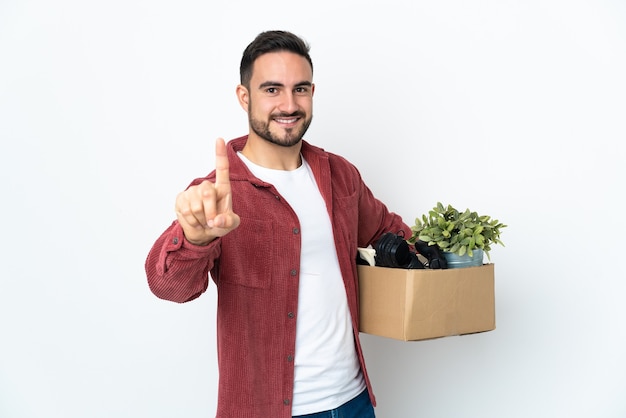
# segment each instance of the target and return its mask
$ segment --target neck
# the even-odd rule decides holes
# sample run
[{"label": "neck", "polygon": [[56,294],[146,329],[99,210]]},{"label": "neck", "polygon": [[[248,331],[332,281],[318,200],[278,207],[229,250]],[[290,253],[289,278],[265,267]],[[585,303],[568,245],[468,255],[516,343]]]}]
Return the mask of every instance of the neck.
[{"label": "neck", "polygon": [[288,171],[297,169],[302,164],[300,152],[302,145],[301,141],[290,147],[285,147],[274,144],[254,135],[249,135],[248,139],[241,152],[247,159],[260,166],[271,169]]}]

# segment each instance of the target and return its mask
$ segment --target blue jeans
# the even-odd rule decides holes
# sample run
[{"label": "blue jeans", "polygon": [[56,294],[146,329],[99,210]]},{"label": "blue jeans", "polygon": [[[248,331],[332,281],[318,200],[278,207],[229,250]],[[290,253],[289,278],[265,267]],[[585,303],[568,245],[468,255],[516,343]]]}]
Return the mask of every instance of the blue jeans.
[{"label": "blue jeans", "polygon": [[327,411],[293,417],[294,418],[375,418],[374,409],[370,400],[368,391],[366,388],[361,394],[335,409]]}]

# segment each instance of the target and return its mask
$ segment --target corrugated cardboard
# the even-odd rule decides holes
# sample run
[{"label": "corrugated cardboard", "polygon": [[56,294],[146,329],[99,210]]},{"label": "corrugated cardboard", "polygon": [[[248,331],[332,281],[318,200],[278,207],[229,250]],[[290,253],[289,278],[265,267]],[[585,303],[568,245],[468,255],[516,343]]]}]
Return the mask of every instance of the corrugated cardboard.
[{"label": "corrugated cardboard", "polygon": [[440,270],[420,269],[413,270],[366,266],[358,265],[360,291],[360,332],[406,341],[421,340],[495,330],[494,264],[486,264],[482,266]]}]

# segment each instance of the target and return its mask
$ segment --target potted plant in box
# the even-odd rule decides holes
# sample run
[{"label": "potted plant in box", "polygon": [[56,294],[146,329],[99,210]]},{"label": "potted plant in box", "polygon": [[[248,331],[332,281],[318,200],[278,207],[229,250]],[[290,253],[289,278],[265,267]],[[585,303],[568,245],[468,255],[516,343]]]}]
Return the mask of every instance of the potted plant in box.
[{"label": "potted plant in box", "polygon": [[414,234],[406,241],[414,246],[419,240],[421,244],[426,243],[430,246],[435,245],[442,251],[449,267],[461,267],[482,265],[484,252],[490,260],[490,252],[492,244],[504,245],[500,238],[501,230],[507,226],[487,215],[480,215],[467,209],[463,213],[450,205],[445,206],[439,202],[434,208],[420,218],[415,218],[415,225],[411,227]]}]

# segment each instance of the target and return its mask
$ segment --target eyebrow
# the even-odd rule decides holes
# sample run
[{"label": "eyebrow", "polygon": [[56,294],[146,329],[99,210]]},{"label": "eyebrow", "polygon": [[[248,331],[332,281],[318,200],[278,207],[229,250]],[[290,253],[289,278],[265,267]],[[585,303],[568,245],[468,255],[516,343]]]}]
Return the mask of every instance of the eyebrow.
[{"label": "eyebrow", "polygon": [[[279,82],[269,81],[268,81],[261,83],[258,88],[275,87],[284,87],[284,84]],[[308,86],[308,87],[312,86],[312,82],[310,81],[302,81],[298,83],[294,86],[297,87]]]}]

